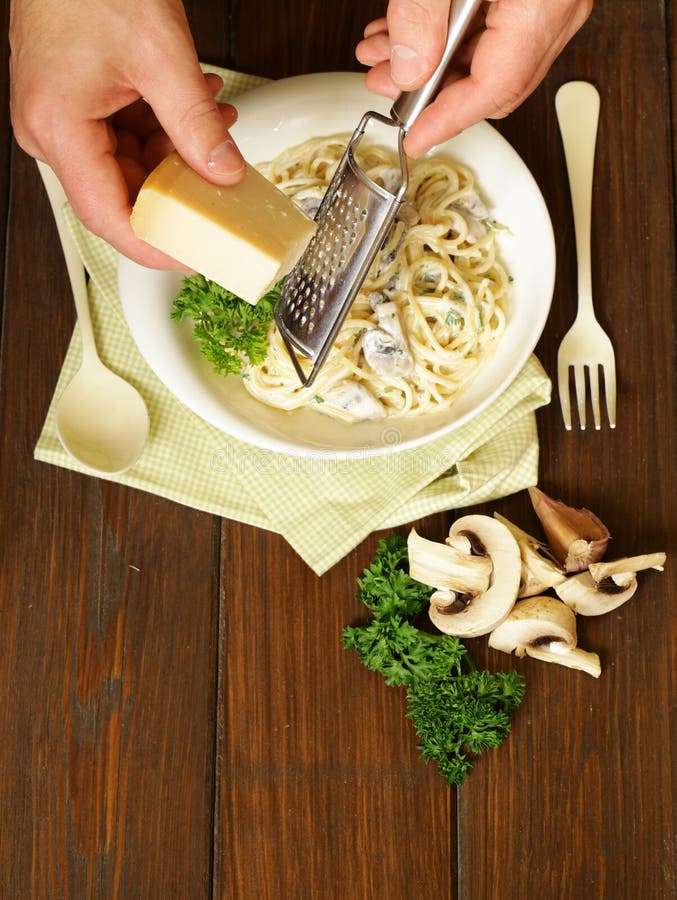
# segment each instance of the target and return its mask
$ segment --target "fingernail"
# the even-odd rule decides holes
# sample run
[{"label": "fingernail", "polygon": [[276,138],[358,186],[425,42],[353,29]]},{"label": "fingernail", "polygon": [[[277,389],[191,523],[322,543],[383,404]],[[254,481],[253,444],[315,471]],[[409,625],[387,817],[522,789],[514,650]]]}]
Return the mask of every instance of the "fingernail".
[{"label": "fingernail", "polygon": [[245,164],[242,156],[235,144],[231,139],[226,139],[211,151],[208,158],[207,165],[210,172],[216,175],[230,175],[238,173],[243,169]]},{"label": "fingernail", "polygon": [[400,86],[405,87],[413,83],[418,79],[422,72],[422,66],[420,58],[416,51],[404,45],[395,45],[392,49],[390,58],[391,74],[392,79]]}]

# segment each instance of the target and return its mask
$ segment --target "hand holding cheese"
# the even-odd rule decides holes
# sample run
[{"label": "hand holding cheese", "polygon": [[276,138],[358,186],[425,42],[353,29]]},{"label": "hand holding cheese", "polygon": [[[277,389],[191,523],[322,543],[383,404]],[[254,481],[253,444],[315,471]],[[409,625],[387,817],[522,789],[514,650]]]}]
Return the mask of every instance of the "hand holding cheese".
[{"label": "hand holding cheese", "polygon": [[216,187],[191,169],[176,152],[163,160],[147,178],[139,193],[132,213],[131,222],[136,236],[251,303],[255,303],[291,269],[307,245],[315,229],[315,224],[284,194],[255,169],[248,165],[243,179],[235,185]]},{"label": "hand holding cheese", "polygon": [[202,76],[181,0],[97,0],[93,3],[88,0],[12,0],[10,28],[11,60],[11,112],[16,140],[27,153],[48,163],[58,176],[79,218],[86,226],[129,257],[145,265],[181,269],[180,264],[134,237],[130,224],[131,205],[145,177],[160,160],[176,146],[185,160],[208,180],[225,186],[244,177],[244,161],[227,130],[237,118],[233,107],[213,101],[222,81],[217,75]]}]

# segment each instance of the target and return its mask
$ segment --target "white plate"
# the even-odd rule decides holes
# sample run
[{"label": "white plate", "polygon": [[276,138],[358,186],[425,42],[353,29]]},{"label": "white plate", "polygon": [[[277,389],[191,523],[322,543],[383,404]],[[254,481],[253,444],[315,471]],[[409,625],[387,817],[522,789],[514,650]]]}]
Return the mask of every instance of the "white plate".
[{"label": "white plate", "polygon": [[[121,257],[119,264],[119,289],[125,316],[140,351],[161,381],[190,409],[222,431],[260,447],[302,456],[350,457],[378,455],[413,447],[467,423],[506,389],[520,371],[536,345],[546,321],[554,288],[555,252],[551,222],[539,188],[519,156],[496,130],[483,121],[438,149],[471,167],[493,217],[510,228],[511,236],[501,236],[501,257],[514,280],[506,329],[495,354],[449,410],[413,418],[402,417],[350,425],[339,423],[312,409],[287,412],[269,408],[250,396],[237,376],[219,377],[201,357],[188,323],[179,326],[170,319],[171,303],[180,287],[180,274],[147,269]],[[285,79],[250,90],[234,101],[240,116],[232,132],[247,159],[254,164],[269,160],[283,150],[310,137],[352,131],[367,108],[387,113],[392,103],[367,91],[359,73],[321,73]]]}]

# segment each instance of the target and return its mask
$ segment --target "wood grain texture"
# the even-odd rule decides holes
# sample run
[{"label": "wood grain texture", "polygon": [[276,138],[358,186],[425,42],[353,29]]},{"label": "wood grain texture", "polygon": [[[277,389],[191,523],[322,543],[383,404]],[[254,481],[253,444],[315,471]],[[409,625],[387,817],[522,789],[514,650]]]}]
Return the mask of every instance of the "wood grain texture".
[{"label": "wood grain texture", "polygon": [[[217,573],[219,552],[212,518],[144,494],[33,462],[32,455],[73,324],[72,304],[54,225],[33,161],[17,152],[14,166],[7,281],[0,426],[2,453],[0,457],[0,631],[3,640],[0,667],[0,897],[204,897],[211,880]],[[197,551],[188,553],[186,534]]]},{"label": "wood grain texture", "polygon": [[[465,900],[542,897],[560,900],[670,900],[677,892],[674,830],[675,462],[674,424],[675,128],[677,33],[674,11],[661,1],[597,0],[589,22],[558,59],[542,85],[520,109],[497,125],[527,163],[544,193],[555,227],[559,270],[552,310],[537,353],[554,375],[557,346],[575,314],[575,246],[564,160],[553,104],[559,84],[576,77],[596,82],[602,99],[593,213],[593,282],[600,320],[613,338],[619,369],[618,429],[565,433],[556,400],[539,414],[541,487],[554,495],[597,511],[613,532],[612,555],[666,549],[671,557],[665,574],[646,573],[636,599],[607,616],[579,621],[579,644],[601,653],[602,678],[490,652],[483,638],[468,643],[478,665],[519,669],[528,683],[508,742],[480,759],[462,789],[448,790],[433,765],[421,763],[401,691],[386,686],[340,644],[341,630],[365,614],[355,597],[355,579],[373,556],[379,535],[373,535],[321,579],[314,576],[279,536],[196,512],[143,493],[34,462],[32,456],[75,319],[55,230],[34,164],[11,144],[6,111],[0,110],[0,222],[6,234],[0,388],[0,898],[219,898],[242,900],[444,897]],[[188,0],[186,10],[201,59],[273,78],[320,70],[357,69],[353,50],[365,23],[385,11],[386,3],[300,2]],[[539,527],[525,493],[472,511],[501,513],[534,533]],[[416,522],[422,534],[441,539],[458,511]]]},{"label": "wood grain texture", "polygon": [[234,2],[231,24],[233,39],[233,55],[235,68],[271,78],[287,77],[308,72],[329,71],[351,71],[361,69],[355,58],[354,48],[361,38],[365,25],[373,19],[385,14],[387,3],[382,0],[368,0],[357,5],[348,2],[326,3],[308,3],[303,0],[289,0],[284,4],[271,0],[256,0],[252,3]]},{"label": "wood grain texture", "polygon": [[[664,548],[674,557],[674,398],[673,335],[666,325],[663,298],[674,290],[675,268],[672,228],[674,210],[668,118],[659,111],[670,108],[662,4],[597,3],[590,21],[556,63],[540,90],[501,127],[532,169],[544,190],[556,231],[558,276],[552,312],[537,351],[549,372],[556,373],[556,348],[576,312],[575,246],[563,155],[554,112],[554,93],[567,79],[586,79],[596,84],[602,94],[593,201],[593,286],[599,319],[612,337],[619,375],[618,428],[564,433],[557,401],[539,415],[542,487],[554,495],[598,512],[614,534],[609,554],[615,557]],[[504,897],[607,898],[672,897],[674,889],[674,763],[667,748],[674,745],[674,572],[661,576],[647,574],[635,602],[599,619],[579,619],[579,645],[599,651],[604,669],[599,680],[529,661],[519,663],[528,683],[527,698],[518,713],[507,755],[497,753],[459,793],[459,821],[475,823],[471,829],[459,828],[459,857],[463,863],[459,897],[493,897],[498,883]],[[490,666],[501,664],[496,655],[489,655]]]},{"label": "wood grain texture", "polygon": [[[5,238],[9,201],[10,179],[11,130],[9,106],[9,77],[3,77],[0,81],[0,136],[0,191],[0,226],[2,226],[0,245],[0,270],[4,272],[5,268],[5,262],[6,242]],[[7,73],[9,68],[9,44],[7,39],[3,39],[0,45],[0,71]],[[9,22],[9,2],[0,3],[0,28],[3,35],[8,34]],[[0,290],[0,340],[2,333],[2,294]]]},{"label": "wood grain texture", "polygon": [[402,692],[387,688],[342,647],[340,637],[343,626],[365,615],[353,597],[355,580],[373,555],[377,540],[371,538],[345,565],[319,579],[297,564],[279,537],[258,532],[244,526],[230,525],[224,533],[221,648],[218,806],[217,811],[216,896],[277,898],[381,896],[384,889],[391,900],[405,900],[417,884],[434,896],[448,896],[453,892],[454,848],[454,793],[446,789],[434,770],[418,761],[413,731],[406,718]]}]

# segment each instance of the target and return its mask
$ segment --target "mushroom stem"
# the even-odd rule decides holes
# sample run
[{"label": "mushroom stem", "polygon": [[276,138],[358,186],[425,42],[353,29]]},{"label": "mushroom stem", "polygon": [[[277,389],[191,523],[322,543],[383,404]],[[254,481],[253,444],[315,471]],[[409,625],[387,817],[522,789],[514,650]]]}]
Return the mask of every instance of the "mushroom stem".
[{"label": "mushroom stem", "polygon": [[495,512],[494,517],[508,528],[517,542],[521,558],[521,575],[518,598],[538,595],[547,589],[560,583],[566,579],[566,574],[544,544],[499,514]]},{"label": "mushroom stem", "polygon": [[478,595],[487,591],[492,571],[492,561],[487,557],[474,556],[446,544],[432,541],[422,537],[412,528],[408,537],[409,574],[414,579],[435,588],[465,594]]},{"label": "mushroom stem", "polygon": [[589,566],[589,571],[596,582],[600,582],[607,578],[622,574],[639,572],[651,568],[663,571],[666,559],[666,555],[663,551],[650,554],[646,554],[605,562],[594,563]]},{"label": "mushroom stem", "polygon": [[527,654],[533,658],[555,663],[570,668],[582,671],[596,678],[601,675],[601,662],[598,654],[578,648],[570,649],[562,652],[552,647],[549,652],[541,652],[534,648],[527,648]]}]

